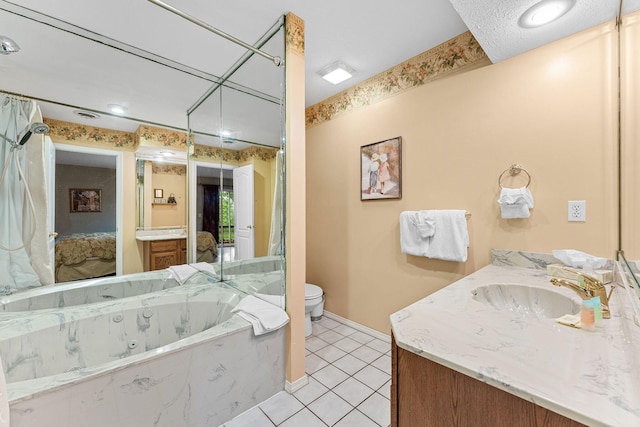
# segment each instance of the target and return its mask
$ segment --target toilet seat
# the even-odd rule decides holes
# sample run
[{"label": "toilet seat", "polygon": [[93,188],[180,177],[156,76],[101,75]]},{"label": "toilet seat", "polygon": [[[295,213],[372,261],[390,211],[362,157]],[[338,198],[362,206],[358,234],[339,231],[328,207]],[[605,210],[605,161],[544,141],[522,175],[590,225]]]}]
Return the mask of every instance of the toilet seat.
[{"label": "toilet seat", "polygon": [[322,297],[323,293],[323,290],[318,286],[311,284],[306,283],[308,284],[305,284],[305,300],[309,300],[317,298]]}]

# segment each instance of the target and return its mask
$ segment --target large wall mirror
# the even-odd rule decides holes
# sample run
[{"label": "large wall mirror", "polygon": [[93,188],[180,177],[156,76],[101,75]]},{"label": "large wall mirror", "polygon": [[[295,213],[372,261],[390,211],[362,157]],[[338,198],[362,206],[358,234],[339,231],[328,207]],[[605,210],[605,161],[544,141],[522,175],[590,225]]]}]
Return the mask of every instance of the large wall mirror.
[{"label": "large wall mirror", "polygon": [[[0,21],[3,31],[20,45],[21,52],[1,57],[0,66],[3,75],[0,90],[7,97],[35,99],[50,130],[51,150],[58,155],[58,172],[49,171],[57,194],[54,205],[61,226],[52,220],[51,234],[60,229],[56,240],[64,240],[72,235],[104,233],[113,235],[113,247],[104,260],[97,256],[71,263],[67,267],[83,267],[86,277],[138,273],[150,268],[144,234],[164,234],[164,238],[181,241],[175,261],[217,263],[217,272],[222,275],[228,262],[228,276],[239,281],[239,272],[262,272],[281,271],[283,213],[276,201],[282,194],[282,169],[277,160],[283,151],[284,117],[284,68],[212,34],[203,39],[201,30],[177,17],[171,34],[198,35],[200,55],[189,60],[181,58],[178,39],[164,31],[136,46],[127,43],[126,31],[105,30],[102,36],[76,25],[71,15],[66,20],[50,2],[36,0],[17,3],[0,0]],[[275,56],[284,57],[284,20],[275,16],[271,26],[253,31],[249,40]],[[67,212],[72,204],[68,197],[88,198],[78,211]],[[284,295],[283,275],[282,280],[264,293]],[[166,12],[145,2],[150,18]],[[88,261],[114,264],[102,272]],[[124,111],[112,112],[111,104],[120,104]],[[106,202],[96,208],[97,196]],[[236,266],[249,264],[249,271]]]}]

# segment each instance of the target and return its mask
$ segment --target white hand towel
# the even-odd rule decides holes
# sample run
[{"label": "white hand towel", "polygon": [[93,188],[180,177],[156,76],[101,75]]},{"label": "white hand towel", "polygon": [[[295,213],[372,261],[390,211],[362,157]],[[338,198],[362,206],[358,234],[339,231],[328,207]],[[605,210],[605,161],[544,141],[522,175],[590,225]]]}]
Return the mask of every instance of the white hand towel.
[{"label": "white hand towel", "polygon": [[501,208],[501,215],[503,219],[524,218],[530,218],[530,209],[534,208],[534,203],[532,194],[528,188],[523,187],[521,188],[502,188],[498,202]]},{"label": "white hand towel", "polygon": [[416,227],[419,235],[423,240],[434,235],[436,228],[436,222],[432,211],[428,210],[424,210],[422,211],[418,211],[413,217],[416,222]]},{"label": "white hand towel", "polygon": [[285,311],[278,307],[268,302],[262,300],[251,295],[248,295],[242,299],[232,311],[233,313],[237,313],[252,324],[255,336],[261,335],[279,329],[288,323],[289,318]]},{"label": "white hand towel", "polygon": [[432,258],[440,259],[450,261],[465,262],[467,259],[467,249],[469,245],[469,238],[466,219],[464,210],[435,210],[430,212],[435,220],[436,230],[434,234],[430,239],[425,256]]},{"label": "white hand towel", "polygon": [[435,219],[431,213],[435,211],[425,210],[420,211],[405,211],[400,213],[400,236],[401,252],[405,254],[420,256],[425,256],[431,238],[434,234],[436,229]]},{"label": "white hand towel", "polygon": [[403,211],[400,215],[400,237],[401,253],[418,256],[423,256],[424,254],[423,250],[421,249],[422,241],[419,236],[415,224],[416,222],[415,217],[416,211]]}]

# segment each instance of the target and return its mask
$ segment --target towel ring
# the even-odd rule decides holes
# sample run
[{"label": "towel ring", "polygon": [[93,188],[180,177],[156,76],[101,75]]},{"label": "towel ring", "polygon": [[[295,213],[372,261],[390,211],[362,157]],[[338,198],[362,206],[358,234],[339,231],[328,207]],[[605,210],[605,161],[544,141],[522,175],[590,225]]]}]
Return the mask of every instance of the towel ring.
[{"label": "towel ring", "polygon": [[509,168],[505,170],[499,175],[498,182],[500,189],[504,188],[501,183],[502,180],[505,173],[510,172],[508,173],[512,176],[518,175],[521,172],[527,173],[528,181],[526,185],[526,188],[528,188],[531,182],[531,176],[529,172],[520,165],[518,164],[513,164]]}]

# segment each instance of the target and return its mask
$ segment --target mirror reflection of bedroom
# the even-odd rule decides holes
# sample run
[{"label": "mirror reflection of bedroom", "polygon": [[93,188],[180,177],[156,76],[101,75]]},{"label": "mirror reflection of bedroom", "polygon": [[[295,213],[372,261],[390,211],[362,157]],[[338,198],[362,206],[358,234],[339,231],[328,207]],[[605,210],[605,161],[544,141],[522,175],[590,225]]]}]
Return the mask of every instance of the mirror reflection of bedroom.
[{"label": "mirror reflection of bedroom", "polygon": [[[234,259],[234,239],[235,235],[234,224],[234,199],[232,171],[227,169],[220,169],[212,167],[197,166],[196,177],[196,189],[195,224],[197,232],[197,249],[196,253],[197,261],[214,262],[205,260],[208,255],[204,246],[205,242],[203,236],[211,235],[211,239],[216,243],[213,254],[215,261],[219,261],[223,256],[226,262]],[[217,249],[223,247],[222,251]]]},{"label": "mirror reflection of bedroom", "polygon": [[117,196],[117,166],[116,157],[112,156],[62,150],[58,148],[55,155],[55,228],[55,282],[61,282],[116,275],[117,271],[116,228]]}]

